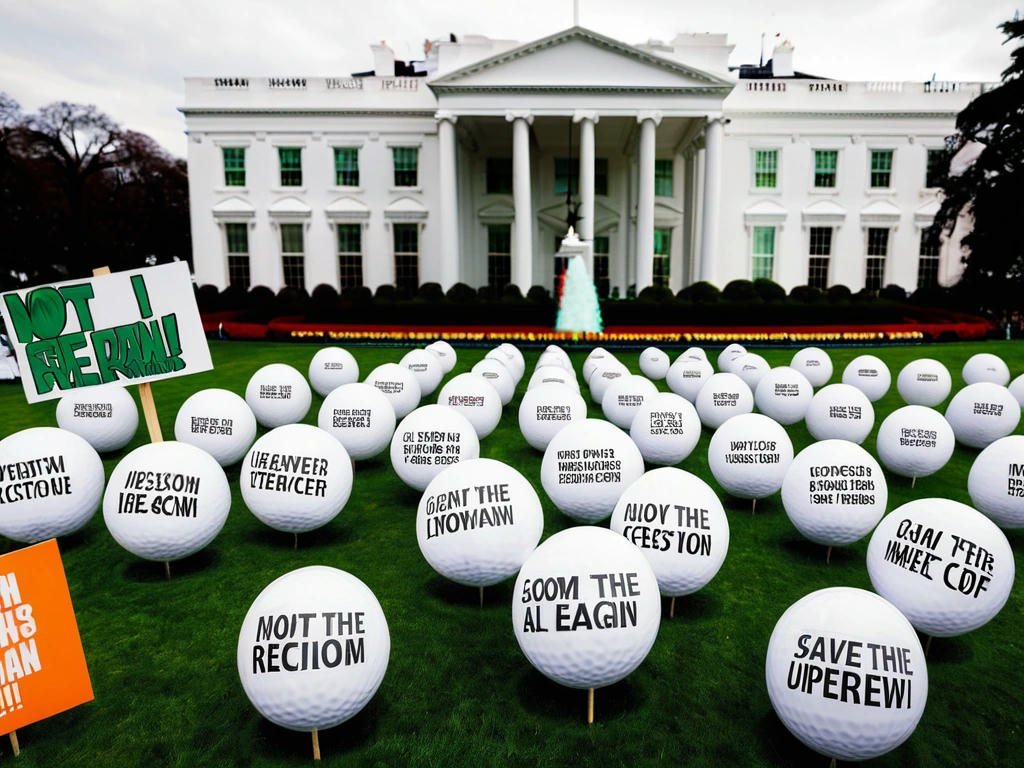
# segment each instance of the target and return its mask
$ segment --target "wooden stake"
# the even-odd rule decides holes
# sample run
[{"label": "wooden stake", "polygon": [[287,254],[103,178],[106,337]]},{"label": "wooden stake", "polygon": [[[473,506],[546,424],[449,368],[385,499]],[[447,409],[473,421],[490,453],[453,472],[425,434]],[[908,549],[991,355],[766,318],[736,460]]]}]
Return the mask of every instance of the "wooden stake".
[{"label": "wooden stake", "polygon": [[20,748],[17,736],[16,730],[10,732],[9,737],[13,753],[16,758],[20,753]]},{"label": "wooden stake", "polygon": [[830,558],[832,550],[832,546],[829,546],[827,550],[826,557],[826,565],[830,564]]},{"label": "wooden stake", "polygon": [[484,593],[484,587],[480,585],[479,590],[479,606],[482,610],[483,607]]},{"label": "wooden stake", "polygon": [[830,767],[828,768],[836,768],[837,762],[836,758],[832,757],[830,763]]},{"label": "wooden stake", "polygon": [[933,637],[928,634],[924,651],[925,656],[927,657],[929,652]]},{"label": "wooden stake", "polygon": [[912,479],[911,488],[914,488],[916,484],[916,477],[915,475]]},{"label": "wooden stake", "polygon": [[756,512],[756,498],[755,498],[753,499],[752,500],[752,517]]},{"label": "wooden stake", "polygon": [[293,550],[297,550],[298,546],[298,537],[297,532],[293,532]]},{"label": "wooden stake", "polygon": [[670,609],[669,616],[670,618],[674,618],[674,612],[675,600],[677,599],[673,596],[670,601]]},{"label": "wooden stake", "polygon": [[318,736],[318,730],[313,728],[312,734],[313,756],[314,761],[320,761],[321,757]]},{"label": "wooden stake", "polygon": [[594,720],[594,689],[589,687],[588,692],[588,711],[587,720],[588,724],[592,724]]},{"label": "wooden stake", "polygon": [[171,578],[169,561],[165,561],[164,563],[165,569],[165,575],[168,580]]}]

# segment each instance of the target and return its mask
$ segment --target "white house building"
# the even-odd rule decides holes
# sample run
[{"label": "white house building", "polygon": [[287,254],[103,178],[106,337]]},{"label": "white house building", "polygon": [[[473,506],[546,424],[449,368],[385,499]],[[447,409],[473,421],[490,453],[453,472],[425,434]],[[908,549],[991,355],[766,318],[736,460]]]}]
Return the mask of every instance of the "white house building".
[{"label": "white house building", "polygon": [[476,36],[427,42],[424,61],[396,62],[390,47],[373,44],[374,70],[344,77],[187,77],[185,105],[195,277],[198,283],[304,287],[442,284],[543,286],[551,290],[560,267],[556,244],[567,230],[570,194],[578,232],[593,245],[595,280],[601,293],[623,296],[653,284],[679,289],[701,279],[723,286],[732,279],[768,277],[786,287],[844,284],[855,291],[895,283],[907,289],[955,282],[960,272],[960,226],[949,240],[934,244],[923,235],[938,208],[933,165],[958,113],[986,84],[954,82],[847,82],[794,71],[792,46],[783,42],[767,65],[729,68],[730,46],[724,34],[680,35],[668,43],[627,44],[578,26],[525,44]]}]

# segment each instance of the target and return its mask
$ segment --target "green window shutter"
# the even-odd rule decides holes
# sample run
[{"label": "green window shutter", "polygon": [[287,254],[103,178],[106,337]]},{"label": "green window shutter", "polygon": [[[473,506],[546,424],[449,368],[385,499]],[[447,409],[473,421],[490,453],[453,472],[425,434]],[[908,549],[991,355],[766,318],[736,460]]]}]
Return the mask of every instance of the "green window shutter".
[{"label": "green window shutter", "polygon": [[225,186],[245,186],[246,181],[245,166],[245,147],[224,147],[222,149],[225,178]]},{"label": "green window shutter", "polygon": [[778,150],[755,150],[754,157],[755,164],[754,185],[757,188],[777,188]]},{"label": "green window shutter", "polygon": [[358,186],[359,182],[358,153],[358,148],[352,147],[336,147],[334,151],[335,163],[335,185],[340,186]]},{"label": "green window shutter", "polygon": [[280,167],[280,186],[301,186],[302,180],[301,148],[283,147],[278,147]]}]

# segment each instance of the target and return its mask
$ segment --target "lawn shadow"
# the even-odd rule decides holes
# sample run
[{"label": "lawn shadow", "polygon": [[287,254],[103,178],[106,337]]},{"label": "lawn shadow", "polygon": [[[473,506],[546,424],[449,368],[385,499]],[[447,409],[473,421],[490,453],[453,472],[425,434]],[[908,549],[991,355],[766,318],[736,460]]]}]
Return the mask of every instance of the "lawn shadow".
[{"label": "lawn shadow", "polygon": [[[479,588],[475,587],[462,585],[439,575],[435,575],[426,582],[426,590],[433,597],[451,606],[470,606],[476,608],[480,606],[480,597]],[[498,606],[506,607],[510,605],[511,597],[508,583],[502,582],[491,586],[484,587],[483,602],[483,609]]]},{"label": "lawn shadow", "polygon": [[247,531],[244,535],[246,541],[275,550],[296,549],[300,551],[315,551],[325,548],[348,543],[354,540],[355,536],[353,527],[347,526],[336,526],[329,523],[324,526],[310,531],[298,533],[296,547],[296,536],[292,533],[278,530],[264,526]]},{"label": "lawn shadow", "polygon": [[73,551],[81,547],[89,545],[93,538],[93,533],[87,526],[73,533],[57,537],[59,551],[63,554]]},{"label": "lawn shadow", "polygon": [[[517,686],[519,700],[524,708],[541,717],[564,722],[575,722],[585,726],[587,713],[587,691],[561,685],[547,678],[534,668],[523,673]],[[643,703],[642,690],[627,678],[617,683],[595,690],[595,722],[614,719],[637,712]]]},{"label": "lawn shadow", "polygon": [[769,709],[759,720],[756,728],[764,757],[772,764],[798,766],[819,765],[824,767],[828,758],[824,758],[799,741],[784,725],[773,709]]},{"label": "lawn shadow", "polygon": [[672,598],[663,596],[662,601],[663,610],[662,617],[662,622],[694,622],[708,619],[721,614],[722,610],[722,602],[715,594],[705,591],[701,591],[675,598],[674,618],[669,618],[670,603]]},{"label": "lawn shadow", "polygon": [[818,544],[800,536],[790,536],[779,541],[780,548],[793,557],[802,561],[813,564],[818,563],[824,567],[835,566],[845,566],[862,560],[862,556],[846,547],[833,547],[829,559],[829,563],[826,563],[828,549],[827,545]]},{"label": "lawn shadow", "polygon": [[[971,661],[975,655],[971,646],[963,637],[953,636],[951,637],[933,637],[926,658],[927,664],[961,664]],[[923,648],[927,645],[929,639],[926,635],[918,634]]]},{"label": "lawn shadow", "polygon": [[[349,720],[337,726],[317,732],[322,759],[330,760],[347,753],[358,751],[373,739],[385,706],[374,696],[365,707]],[[312,737],[310,731],[295,731],[276,725],[261,716],[257,729],[257,738],[253,741],[257,752],[283,763],[296,764],[305,761],[312,762]]]},{"label": "lawn shadow", "polygon": [[[171,581],[177,578],[183,578],[200,573],[216,566],[220,560],[220,556],[214,549],[206,548],[194,554],[179,560],[170,561],[170,567]],[[160,561],[139,560],[135,559],[125,569],[124,575],[127,579],[138,583],[167,581],[164,563]]]}]

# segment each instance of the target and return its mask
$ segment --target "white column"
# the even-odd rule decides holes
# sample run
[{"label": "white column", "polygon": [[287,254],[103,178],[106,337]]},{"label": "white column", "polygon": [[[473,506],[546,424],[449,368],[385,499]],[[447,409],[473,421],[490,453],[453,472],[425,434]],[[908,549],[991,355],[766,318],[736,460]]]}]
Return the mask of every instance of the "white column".
[{"label": "white column", "polygon": [[642,111],[637,116],[637,120],[640,125],[640,133],[638,159],[638,186],[635,277],[637,296],[645,288],[653,283],[654,214],[655,186],[655,146],[656,128],[661,119],[661,112]]},{"label": "white column", "polygon": [[714,282],[718,240],[721,203],[721,172],[722,166],[723,120],[722,116],[710,116],[705,131],[705,145],[703,207],[700,259],[700,280]]},{"label": "white column", "polygon": [[458,117],[451,112],[442,110],[435,113],[435,118],[438,122],[440,219],[439,237],[440,241],[438,271],[442,288],[446,291],[459,281],[459,249],[458,209],[455,123]]},{"label": "white column", "polygon": [[[580,123],[580,164],[579,169],[580,217],[578,228],[580,238],[585,241],[592,242],[594,237],[595,215],[595,124],[600,120],[596,112],[576,111],[573,116],[573,121]],[[592,261],[586,265],[589,272],[593,277],[593,266]]]},{"label": "white column", "polygon": [[511,281],[518,286],[524,295],[532,285],[532,263],[533,257],[531,183],[529,139],[529,127],[533,119],[528,111],[511,111],[506,114],[506,119],[513,124],[513,196],[515,212],[514,228],[512,240]]}]

